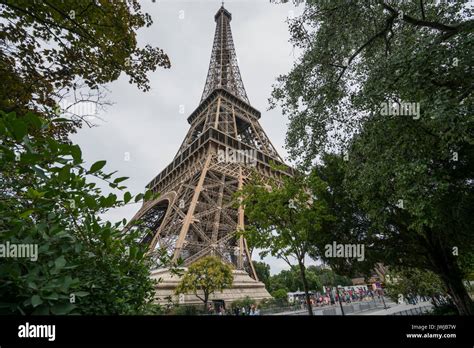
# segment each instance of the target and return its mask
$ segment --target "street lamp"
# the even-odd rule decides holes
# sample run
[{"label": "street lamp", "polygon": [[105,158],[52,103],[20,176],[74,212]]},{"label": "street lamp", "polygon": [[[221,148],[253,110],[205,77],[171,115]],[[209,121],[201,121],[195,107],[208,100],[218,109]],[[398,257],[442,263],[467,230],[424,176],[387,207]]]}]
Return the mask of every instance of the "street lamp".
[{"label": "street lamp", "polygon": [[339,284],[336,288],[337,293],[340,305],[342,315],[344,316],[345,315],[342,305],[341,297],[339,292],[339,288],[340,286]]},{"label": "street lamp", "polygon": [[385,310],[388,309],[384,300],[384,292],[382,288],[381,287],[380,291],[384,307]]}]

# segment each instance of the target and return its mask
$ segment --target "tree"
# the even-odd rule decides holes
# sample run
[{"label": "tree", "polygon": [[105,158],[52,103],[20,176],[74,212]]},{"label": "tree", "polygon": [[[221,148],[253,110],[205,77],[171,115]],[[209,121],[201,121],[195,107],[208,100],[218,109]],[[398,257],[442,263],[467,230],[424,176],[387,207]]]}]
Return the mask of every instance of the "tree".
[{"label": "tree", "polygon": [[[49,130],[55,122],[65,122],[60,119],[46,120],[31,113],[21,116],[11,113],[0,113],[0,239],[2,256],[0,264],[0,312],[4,314],[139,314],[147,312],[154,296],[155,283],[149,278],[149,270],[152,264],[147,254],[147,246],[136,242],[148,231],[140,227],[124,234],[125,220],[115,223],[102,220],[99,216],[111,208],[122,206],[132,201],[138,202],[144,196],[140,194],[134,197],[123,185],[124,177],[116,177],[103,171],[106,161],[95,162],[89,169],[83,167],[80,146],[59,141],[51,137]],[[124,198],[120,198],[114,193],[105,195],[89,180],[93,178],[107,182],[111,188],[122,192]],[[17,255],[5,255],[6,250],[13,250],[26,245],[30,250],[29,254]],[[145,195],[151,198],[151,191]]]},{"label": "tree", "polygon": [[328,214],[324,202],[317,200],[317,196],[326,189],[325,184],[315,176],[297,175],[293,177],[285,177],[280,181],[271,180],[267,183],[263,183],[259,178],[255,177],[239,192],[250,226],[243,232],[251,246],[264,250],[260,253],[261,258],[269,254],[283,260],[291,267],[294,259],[298,267],[306,296],[308,311],[312,316],[312,309],[310,304],[309,287],[305,264],[305,258],[313,247],[311,242],[313,235],[317,233],[323,221],[331,218]]},{"label": "tree", "polygon": [[[320,199],[325,201],[329,211],[334,218],[323,222],[320,232],[314,237],[314,242],[318,247],[318,249],[324,249],[327,244],[331,245],[334,241],[338,244],[363,244],[371,248],[364,248],[364,261],[357,258],[343,258],[328,256],[324,253],[320,255],[322,260],[331,267],[330,273],[335,272],[339,274],[351,277],[358,272],[367,275],[371,273],[373,266],[381,256],[374,242],[377,240],[369,237],[368,232],[374,227],[367,214],[356,200],[351,196],[346,181],[347,161],[343,161],[343,157],[335,154],[325,153],[321,157],[321,163],[316,165],[312,171],[313,175],[317,176],[327,184],[328,190],[322,192]],[[334,273],[333,278],[337,276]],[[318,255],[311,255],[314,257]]]},{"label": "tree", "polygon": [[[298,267],[293,266],[290,270],[283,270],[278,274],[271,276],[270,281],[270,291],[273,295],[273,293],[278,290],[284,290],[287,292],[293,292],[300,291],[305,288],[302,280],[300,271]],[[318,275],[315,270],[315,266],[308,266],[305,271],[309,291],[322,291],[322,284]]]},{"label": "tree", "polygon": [[[311,265],[306,268],[306,272],[308,287],[311,291],[321,292],[323,290],[323,286],[332,287],[340,285],[345,286],[352,285],[352,282],[350,278],[335,273],[333,270],[313,265]],[[293,266],[290,270],[283,270],[279,273],[271,276],[269,281],[270,285],[269,290],[271,294],[279,290],[283,290],[286,292],[293,292],[298,291],[304,288],[298,268]]]},{"label": "tree", "polygon": [[434,273],[430,271],[424,271],[412,268],[400,268],[396,269],[394,268],[389,271],[386,278],[386,290],[388,295],[395,301],[397,301],[401,295],[405,298],[418,295],[432,298],[432,302],[436,307],[438,304],[438,295],[446,295],[446,289],[440,278]]},{"label": "tree", "polygon": [[344,180],[348,194],[355,200],[371,222],[371,227],[365,235],[369,245],[374,245],[382,263],[433,271],[442,279],[460,314],[473,314],[473,304],[462,282],[474,267],[471,261],[474,248],[473,223],[470,212],[474,199],[472,183],[474,152],[472,137],[474,125],[473,106],[472,41],[470,37],[474,24],[471,10],[464,0],[456,3],[379,1],[358,3],[341,0],[332,2],[308,2],[302,15],[291,22],[290,30],[294,44],[302,50],[302,55],[288,75],[280,77],[273,94],[272,104],[282,103],[284,113],[290,116],[290,124],[287,140],[292,156],[302,158],[307,165],[325,151],[341,151],[348,162]]},{"label": "tree", "polygon": [[308,271],[314,273],[320,283],[320,287],[324,286],[331,287],[344,286],[348,286],[352,285],[351,279],[345,276],[337,274],[331,269],[323,268],[313,265],[308,267]]},{"label": "tree", "polygon": [[232,286],[233,280],[232,268],[229,264],[224,264],[220,259],[214,256],[207,256],[193,263],[184,274],[179,284],[175,290],[176,294],[181,294],[192,293],[204,303],[204,311],[207,312],[207,305],[209,298],[209,296],[217,291],[221,291]]},{"label": "tree", "polygon": [[[0,109],[7,112],[15,111],[20,115],[32,110],[45,116],[61,112],[71,117],[76,123],[57,124],[55,130],[60,126],[69,128],[63,129],[62,135],[80,125],[84,118],[72,111],[77,103],[92,102],[102,103],[104,94],[102,86],[119,78],[122,72],[129,76],[130,82],[146,92],[150,88],[147,72],[155,70],[157,66],[170,68],[169,57],[160,49],[149,45],[139,47],[135,33],[141,28],[150,26],[153,22],[148,14],[142,13],[139,1],[135,0],[117,1],[95,0],[72,1],[50,0],[40,1],[0,0],[0,17],[3,19],[0,24],[0,74],[2,78],[2,85],[0,89]],[[66,99],[70,99],[68,104],[60,103]]]},{"label": "tree", "polygon": [[266,264],[267,263],[257,261],[253,261],[253,263],[258,279],[265,284],[266,289],[268,290],[270,285],[270,265]]},{"label": "tree", "polygon": [[287,292],[285,289],[281,289],[281,288],[272,292],[271,294],[277,304],[284,305],[288,303],[288,297]]},{"label": "tree", "polygon": [[[440,143],[427,134],[423,135],[417,132],[408,131],[400,132],[404,122],[383,122],[375,121],[367,126],[367,132],[357,139],[351,152],[354,160],[350,161],[347,176],[350,183],[352,195],[358,199],[376,227],[366,235],[374,241],[379,251],[380,259],[387,265],[409,267],[432,271],[442,279],[460,314],[473,314],[472,301],[463,283],[468,274],[474,267],[473,259],[474,237],[472,233],[474,226],[471,216],[472,207],[474,203],[474,189],[469,182],[474,174],[474,146],[466,144],[461,150],[465,158],[456,164],[450,162],[439,147]],[[397,146],[384,142],[397,139]],[[363,192],[359,185],[372,188]],[[369,161],[379,163],[378,166],[368,165]],[[393,164],[388,167],[388,155]],[[412,150],[415,143],[418,150]]]}]

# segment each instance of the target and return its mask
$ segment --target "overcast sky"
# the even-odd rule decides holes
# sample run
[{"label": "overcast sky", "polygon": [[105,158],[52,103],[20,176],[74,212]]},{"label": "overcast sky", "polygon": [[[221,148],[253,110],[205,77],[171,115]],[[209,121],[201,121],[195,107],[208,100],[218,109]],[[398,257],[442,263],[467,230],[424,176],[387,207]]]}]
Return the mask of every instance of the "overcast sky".
[{"label": "overcast sky", "polygon": [[[214,16],[221,5],[221,0],[191,0],[187,1],[173,0],[142,0],[142,9],[150,14],[154,22],[152,26],[139,31],[138,38],[140,45],[148,44],[162,48],[169,56],[172,66],[169,70],[159,69],[149,75],[152,91],[145,93],[140,91],[124,77],[109,85],[110,93],[108,97],[114,104],[98,115],[104,121],[96,120],[98,127],[81,129],[72,139],[81,146],[85,161],[89,165],[98,160],[107,159],[107,171],[118,170],[118,175],[131,177],[125,183],[132,193],[143,192],[145,185],[171,162],[190,126],[186,120],[199,103],[207,75],[215,27]],[[288,120],[281,115],[281,110],[267,111],[271,90],[277,76],[289,72],[296,54],[289,42],[287,18],[301,13],[302,6],[296,7],[291,4],[274,4],[267,0],[227,0],[224,7],[232,13],[232,31],[242,77],[251,105],[262,112],[261,123],[279,153],[285,158],[284,141]],[[107,218],[114,222],[125,218],[130,219],[141,206],[137,204],[108,212]],[[283,261],[265,257],[264,261],[271,265],[272,275],[287,267]],[[253,260],[260,260],[254,251]],[[126,152],[131,160],[126,161]]]}]

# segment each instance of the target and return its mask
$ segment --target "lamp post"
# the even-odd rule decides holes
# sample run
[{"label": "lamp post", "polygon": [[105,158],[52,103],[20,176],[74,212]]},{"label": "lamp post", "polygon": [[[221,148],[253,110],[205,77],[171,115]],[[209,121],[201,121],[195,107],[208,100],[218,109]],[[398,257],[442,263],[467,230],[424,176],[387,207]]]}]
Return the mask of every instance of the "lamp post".
[{"label": "lamp post", "polygon": [[385,310],[388,309],[384,300],[384,292],[382,288],[381,287],[380,291],[382,299],[382,300],[384,307]]},{"label": "lamp post", "polygon": [[339,288],[340,286],[339,284],[336,288],[337,293],[338,297],[341,310],[341,312],[343,316],[345,315],[342,305],[341,297],[339,292]]}]

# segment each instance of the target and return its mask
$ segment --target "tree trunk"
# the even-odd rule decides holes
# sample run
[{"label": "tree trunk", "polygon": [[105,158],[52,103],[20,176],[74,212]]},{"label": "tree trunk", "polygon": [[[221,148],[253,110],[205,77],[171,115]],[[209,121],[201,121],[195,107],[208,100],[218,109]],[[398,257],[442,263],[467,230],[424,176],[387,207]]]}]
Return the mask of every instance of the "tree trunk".
[{"label": "tree trunk", "polygon": [[204,313],[207,314],[208,314],[208,297],[210,297],[206,294],[204,294]]},{"label": "tree trunk", "polygon": [[305,267],[303,263],[301,262],[299,262],[299,266],[304,289],[307,306],[308,310],[308,313],[311,317],[313,314],[312,307],[309,294],[309,290],[305,272]]},{"label": "tree trunk", "polygon": [[436,269],[434,272],[438,274],[445,285],[460,315],[474,315],[473,302],[468,293],[463,283],[463,275],[457,263],[456,257],[440,243],[436,243],[436,248],[432,252],[433,262]]},{"label": "tree trunk", "polygon": [[455,305],[460,315],[473,315],[473,303],[465,287],[461,278],[451,274],[441,276]]}]

